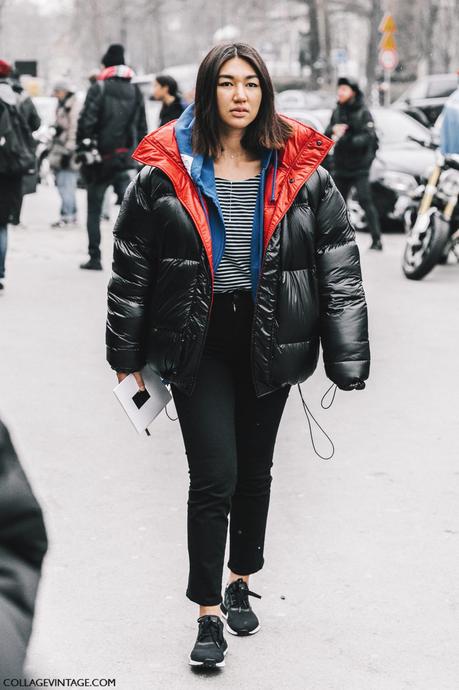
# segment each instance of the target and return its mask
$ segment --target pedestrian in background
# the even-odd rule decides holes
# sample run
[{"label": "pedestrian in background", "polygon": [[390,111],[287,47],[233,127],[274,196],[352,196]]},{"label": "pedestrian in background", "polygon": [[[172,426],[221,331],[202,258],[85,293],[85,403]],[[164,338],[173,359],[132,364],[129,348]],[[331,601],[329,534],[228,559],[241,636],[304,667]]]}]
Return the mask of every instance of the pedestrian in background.
[{"label": "pedestrian in background", "polygon": [[[459,86],[448,99],[444,107],[442,114],[442,120],[440,134],[440,149],[443,155],[459,155]],[[459,75],[459,69],[457,73]]]},{"label": "pedestrian in background", "polygon": [[153,91],[154,100],[162,101],[163,105],[160,112],[159,119],[159,127],[171,121],[179,118],[184,109],[178,89],[178,85],[175,79],[168,75],[158,75],[156,79]]},{"label": "pedestrian in background", "polygon": [[[89,242],[89,260],[79,266],[83,269],[101,270],[100,231],[100,222],[105,192],[108,186],[113,185],[119,196],[123,196],[131,178],[128,172],[137,166],[131,157],[132,151],[140,140],[147,132],[147,126],[143,96],[138,86],[130,83],[135,72],[125,64],[123,45],[113,43],[102,58],[103,69],[99,76],[98,81],[89,88],[78,122],[77,143],[80,153],[78,158],[83,159],[83,172],[87,185],[87,227]],[[90,152],[91,158],[87,155],[87,148],[98,151],[96,156]]]},{"label": "pedestrian in background", "polygon": [[76,196],[78,173],[79,166],[76,161],[76,137],[78,118],[81,107],[74,91],[66,79],[56,82],[53,91],[57,101],[55,128],[55,134],[49,154],[49,164],[55,175],[56,184],[61,200],[60,217],[58,221],[52,223],[51,227],[58,228],[67,227],[77,222],[77,209]]},{"label": "pedestrian in background", "polygon": [[21,189],[24,175],[35,167],[35,147],[31,132],[19,109],[17,96],[8,80],[12,70],[11,65],[5,61],[0,60],[0,291],[4,288],[3,281],[5,274],[5,264],[8,240],[8,225],[15,210],[21,194]]},{"label": "pedestrian in background", "polygon": [[[17,105],[20,112],[31,132],[36,132],[41,125],[41,119],[31,97],[21,84],[19,72],[13,69],[9,77],[9,80],[14,91],[17,95]],[[25,227],[21,222],[21,216],[24,194],[32,193],[36,191],[37,177],[36,171],[31,175],[24,176],[21,186],[17,188],[17,194],[15,198],[10,216],[10,223],[15,226]]]},{"label": "pedestrian in background", "polygon": [[365,213],[372,239],[370,250],[382,250],[381,231],[378,213],[373,202],[369,178],[370,169],[378,147],[378,141],[373,118],[364,101],[364,97],[357,82],[352,79],[343,77],[338,80],[337,105],[332,114],[330,122],[325,131],[326,135],[331,137],[335,143],[333,154],[333,160],[334,180],[343,197],[347,201],[351,188],[355,189],[359,203]]},{"label": "pedestrian in background", "polygon": [[[147,362],[171,386],[189,462],[188,545],[190,564],[187,597],[199,606],[198,636],[189,661],[194,666],[223,666],[227,645],[220,616],[227,618],[227,630],[234,635],[252,635],[260,629],[259,621],[249,602],[249,577],[264,566],[263,552],[270,493],[272,461],[276,435],[290,387],[310,377],[316,367],[321,339],[327,376],[343,390],[361,389],[370,371],[366,304],[361,279],[358,249],[343,200],[327,172],[320,165],[332,142],[308,126],[275,114],[273,85],[265,64],[256,50],[244,43],[217,45],[204,59],[198,71],[195,105],[190,105],[178,120],[150,133],[133,154],[145,166],[127,192],[115,229],[113,273],[108,292],[107,356],[120,381],[131,372],[143,389],[141,370]],[[228,582],[222,597],[222,574],[230,510],[231,514]]]}]

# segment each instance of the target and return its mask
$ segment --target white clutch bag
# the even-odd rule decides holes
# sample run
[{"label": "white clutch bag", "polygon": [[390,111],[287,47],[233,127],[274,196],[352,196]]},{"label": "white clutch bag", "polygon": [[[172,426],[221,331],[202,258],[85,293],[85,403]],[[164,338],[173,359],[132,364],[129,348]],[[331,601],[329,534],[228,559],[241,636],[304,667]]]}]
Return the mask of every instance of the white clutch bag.
[{"label": "white clutch bag", "polygon": [[113,391],[133,425],[139,434],[146,431],[148,435],[148,427],[153,421],[172,399],[171,395],[159,376],[147,365],[141,371],[145,386],[145,391],[140,391],[133,374],[129,374],[124,380],[115,387]]}]

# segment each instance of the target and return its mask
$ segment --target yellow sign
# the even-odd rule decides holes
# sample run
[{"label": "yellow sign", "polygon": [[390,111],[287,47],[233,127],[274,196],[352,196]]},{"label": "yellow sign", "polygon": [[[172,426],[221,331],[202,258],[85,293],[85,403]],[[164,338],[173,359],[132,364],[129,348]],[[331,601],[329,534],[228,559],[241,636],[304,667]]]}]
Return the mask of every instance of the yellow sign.
[{"label": "yellow sign", "polygon": [[378,31],[381,33],[393,33],[397,31],[397,26],[394,19],[392,15],[388,13],[383,18],[380,24]]},{"label": "yellow sign", "polygon": [[379,49],[383,51],[396,51],[397,47],[396,41],[393,33],[385,33],[381,39],[379,45]]}]

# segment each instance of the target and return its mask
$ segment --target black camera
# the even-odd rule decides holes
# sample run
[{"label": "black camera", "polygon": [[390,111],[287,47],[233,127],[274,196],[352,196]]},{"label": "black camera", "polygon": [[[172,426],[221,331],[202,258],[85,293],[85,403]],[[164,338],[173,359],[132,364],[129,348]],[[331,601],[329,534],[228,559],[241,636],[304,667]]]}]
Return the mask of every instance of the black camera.
[{"label": "black camera", "polygon": [[97,145],[95,141],[90,139],[84,139],[76,153],[76,161],[86,166],[91,166],[102,162],[102,158],[98,150]]}]

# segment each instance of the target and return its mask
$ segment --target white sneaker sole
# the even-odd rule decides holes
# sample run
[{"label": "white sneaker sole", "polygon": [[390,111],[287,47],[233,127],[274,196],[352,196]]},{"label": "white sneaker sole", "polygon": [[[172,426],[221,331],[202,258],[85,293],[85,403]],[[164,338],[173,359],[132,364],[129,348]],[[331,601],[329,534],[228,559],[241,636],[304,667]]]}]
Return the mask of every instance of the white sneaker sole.
[{"label": "white sneaker sole", "polygon": [[223,612],[221,609],[221,613],[222,617],[226,620],[225,629],[231,634],[237,636],[243,637],[253,635],[257,633],[261,628],[260,624],[252,631],[244,633],[241,633],[234,630],[229,626],[228,621],[228,614]]},{"label": "white sneaker sole", "polygon": [[[211,660],[199,661],[192,660],[190,655],[189,660],[189,664],[192,666],[198,667],[217,668],[221,668],[225,666],[225,660],[218,662],[212,662]],[[223,653],[225,657],[228,651],[228,647]]]}]

